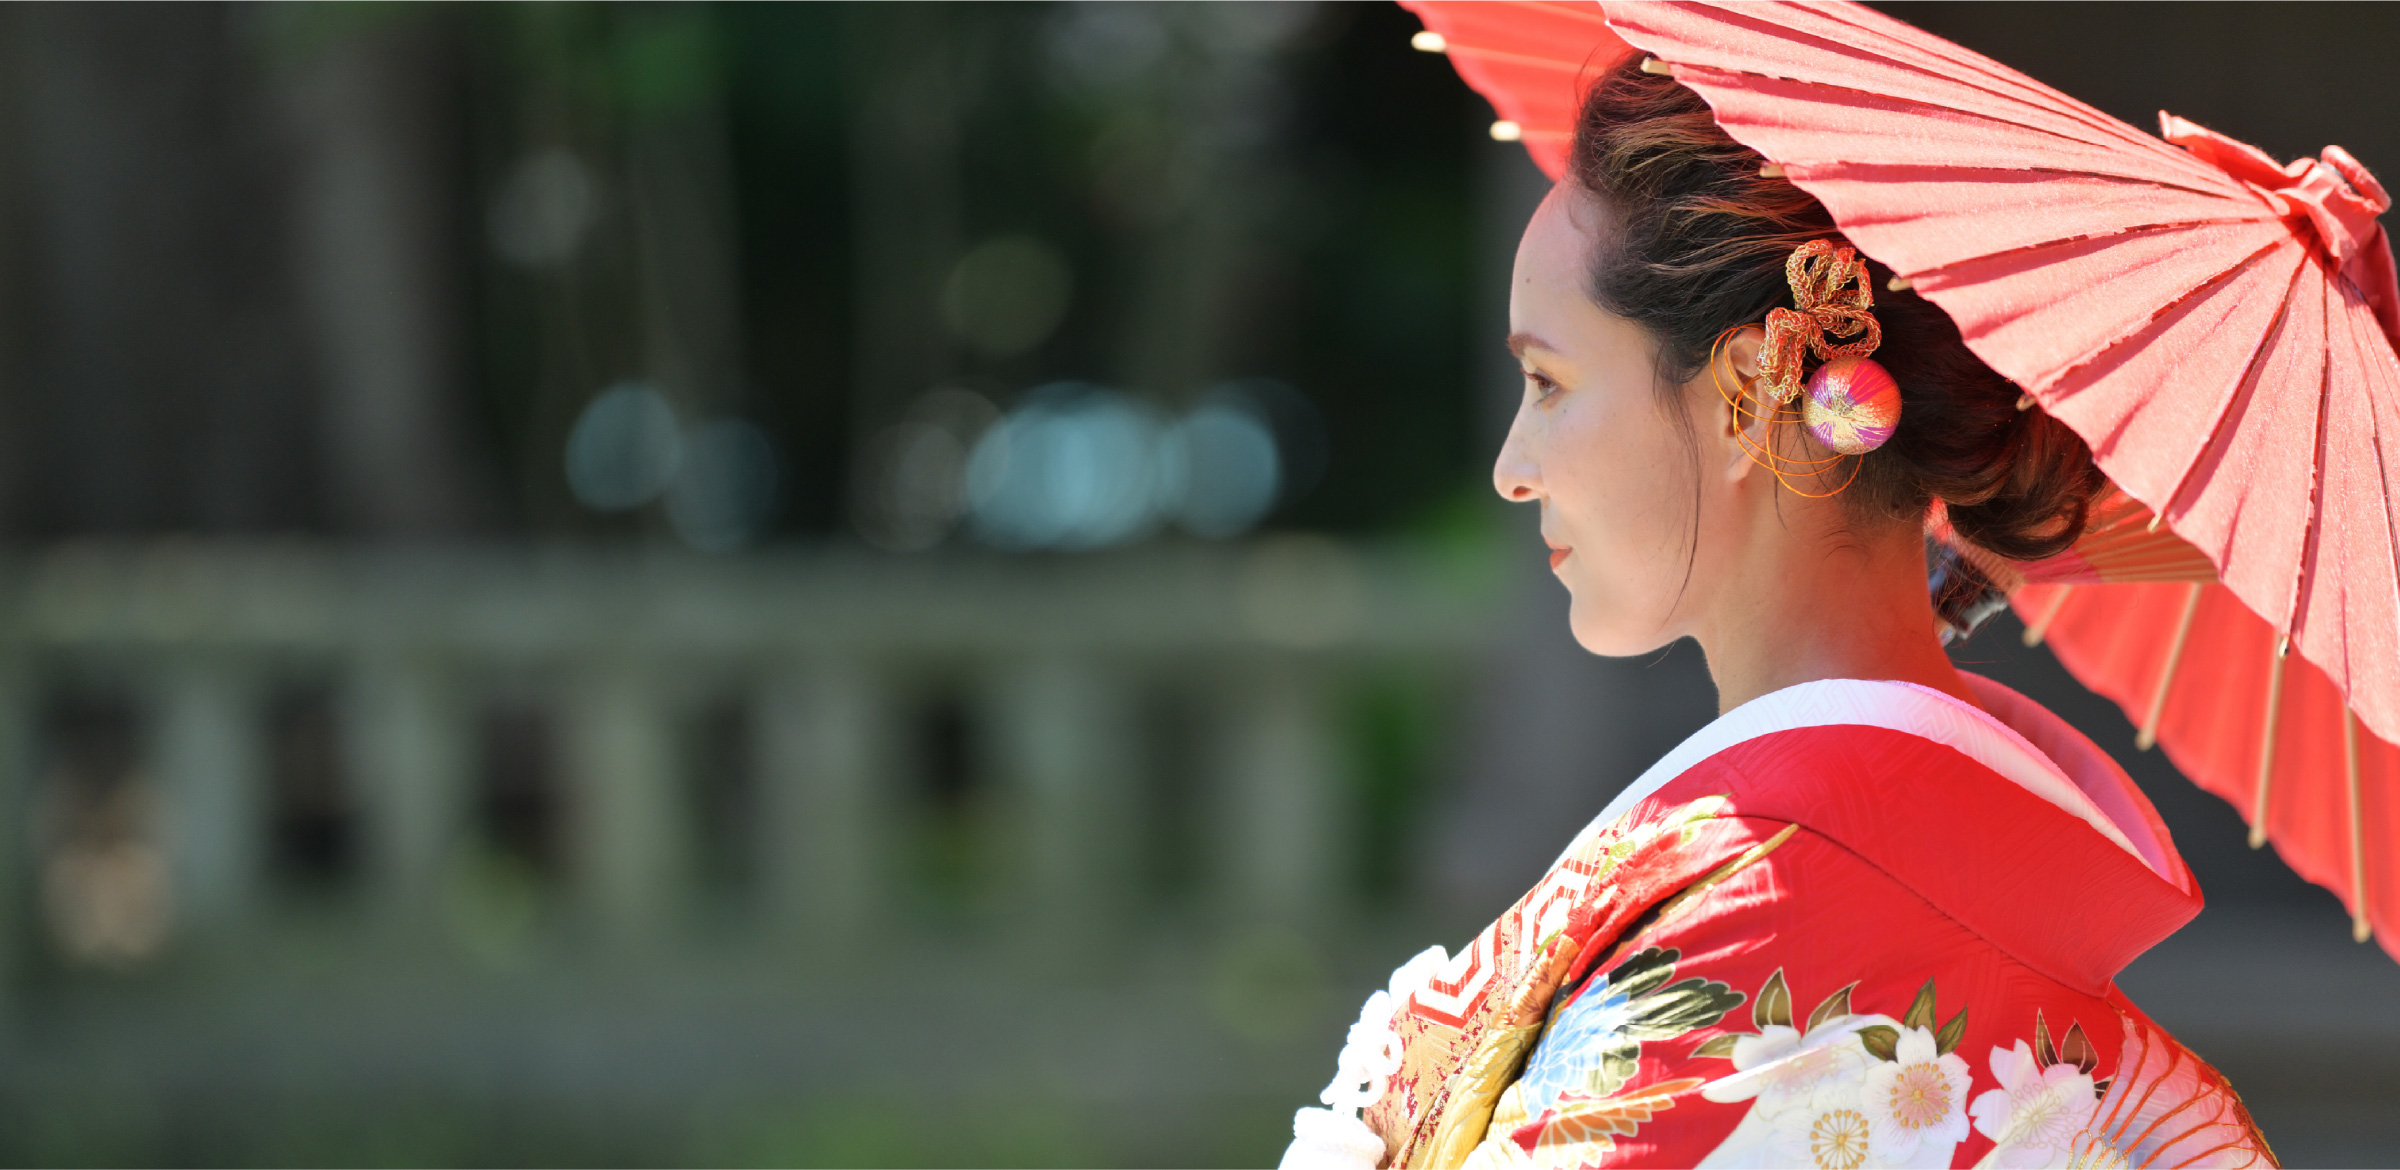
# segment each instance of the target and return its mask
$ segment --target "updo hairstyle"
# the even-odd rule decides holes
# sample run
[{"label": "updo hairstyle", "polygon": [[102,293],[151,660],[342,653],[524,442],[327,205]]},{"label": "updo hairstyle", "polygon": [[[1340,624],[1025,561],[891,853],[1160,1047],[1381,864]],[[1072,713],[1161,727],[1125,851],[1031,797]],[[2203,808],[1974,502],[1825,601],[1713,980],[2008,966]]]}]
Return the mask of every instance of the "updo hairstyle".
[{"label": "updo hairstyle", "polygon": [[[1637,55],[1601,77],[1581,106],[1568,165],[1568,178],[1595,197],[1606,225],[1591,260],[1588,291],[1600,308],[1641,325],[1655,340],[1659,391],[1680,412],[1679,388],[1705,372],[1716,340],[1731,327],[1763,323],[1768,310],[1793,303],[1784,265],[1795,246],[1818,238],[1848,244],[1821,203],[1785,179],[1761,177],[1762,156],[1724,133],[1699,95],[1671,78],[1641,72]],[[2030,561],[2063,551],[2084,531],[2090,503],[2105,483],[2081,437],[2039,409],[2017,410],[2021,390],[1969,352],[1947,314],[1914,292],[1885,292],[1889,269],[1868,260],[1883,341],[1874,356],[1898,381],[1903,411],[1889,442],[1866,455],[1843,499],[1857,519],[1922,525],[1934,500],[1943,500],[1957,535],[2003,557]]]}]

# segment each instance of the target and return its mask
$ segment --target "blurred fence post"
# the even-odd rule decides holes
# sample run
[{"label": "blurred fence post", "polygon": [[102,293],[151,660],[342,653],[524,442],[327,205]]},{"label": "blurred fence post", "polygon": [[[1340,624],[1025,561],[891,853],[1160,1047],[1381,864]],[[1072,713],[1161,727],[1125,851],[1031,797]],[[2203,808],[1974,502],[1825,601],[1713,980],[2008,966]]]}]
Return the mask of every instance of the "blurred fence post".
[{"label": "blurred fence post", "polygon": [[343,724],[347,772],[353,779],[364,819],[363,830],[370,880],[388,912],[401,919],[430,919],[450,852],[468,828],[469,748],[462,706],[439,668],[421,656],[373,650],[355,665],[345,691]]},{"label": "blurred fence post", "polygon": [[263,724],[252,679],[232,664],[212,658],[194,658],[176,664],[167,672],[152,760],[167,800],[168,851],[178,915],[201,931],[234,923],[246,915],[261,886],[268,811]]},{"label": "blurred fence post", "polygon": [[1088,659],[1044,657],[1004,665],[990,677],[984,709],[994,769],[1017,827],[1036,915],[1072,934],[1102,926],[1121,905],[1132,877],[1129,797],[1139,788],[1132,773],[1136,759],[1127,679],[1112,677]]},{"label": "blurred fence post", "polygon": [[1338,903],[1349,843],[1341,833],[1343,760],[1324,681],[1312,663],[1284,658],[1238,673],[1230,680],[1225,742],[1219,756],[1224,771],[1220,786],[1228,805],[1228,849],[1222,860],[1224,884],[1242,918],[1316,919]]},{"label": "blurred fence post", "polygon": [[570,869],[581,896],[609,932],[623,939],[645,938],[660,926],[684,895],[690,824],[669,710],[642,663],[611,657],[587,668],[571,685],[565,738]]},{"label": "blurred fence post", "polygon": [[859,662],[839,659],[789,665],[769,676],[759,693],[754,728],[763,814],[759,840],[766,897],[779,926],[813,948],[835,949],[849,942],[886,907],[881,879],[892,843],[881,804],[893,778],[891,700],[883,683]]}]

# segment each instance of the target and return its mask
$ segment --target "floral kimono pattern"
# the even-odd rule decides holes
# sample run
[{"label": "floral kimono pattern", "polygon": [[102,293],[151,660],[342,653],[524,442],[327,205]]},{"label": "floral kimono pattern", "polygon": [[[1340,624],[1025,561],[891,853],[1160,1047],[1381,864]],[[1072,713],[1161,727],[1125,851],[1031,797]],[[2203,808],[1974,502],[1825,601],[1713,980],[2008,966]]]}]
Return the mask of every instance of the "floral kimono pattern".
[{"label": "floral kimono pattern", "polygon": [[1284,1166],[1632,1167],[2271,1166],[2272,1155],[2225,1080],[2144,1017],[2112,985],[2123,964],[2197,914],[2200,896],[2151,808],[2108,758],[2049,714],[1995,684],[1973,679],[1981,709],[1905,684],[1835,681],[1790,688],[1731,713],[1665,759],[1594,823],[1536,888],[1456,957],[1435,949],[1403,969],[1363,1012],[1322,1110],[1303,1110]]}]

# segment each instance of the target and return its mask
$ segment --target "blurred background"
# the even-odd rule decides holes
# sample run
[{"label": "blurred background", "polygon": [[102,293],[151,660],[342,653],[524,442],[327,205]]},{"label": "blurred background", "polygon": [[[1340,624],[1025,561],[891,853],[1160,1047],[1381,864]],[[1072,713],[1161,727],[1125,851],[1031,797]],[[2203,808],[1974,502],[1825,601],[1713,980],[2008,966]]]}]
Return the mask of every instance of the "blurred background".
[{"label": "blurred background", "polygon": [[[1272,1164],[1367,991],[1426,944],[1458,945],[1515,897],[1604,800],[1715,709],[1695,652],[1600,661],[1574,647],[1532,523],[1485,486],[1518,386],[1501,346],[1508,257],[1544,182],[1397,8],[1383,5],[193,5],[0,7],[0,1160],[13,1164]],[[2050,704],[2121,756],[2159,804],[2212,899],[2202,919],[2124,976],[2134,998],[2232,1078],[2288,1161],[2376,1165],[2400,1152],[2400,970],[2163,760],[2001,618],[1956,655]],[[2161,105],[2291,158],[2333,141],[2400,177],[2390,7],[1890,5],[1893,10],[2145,126]]]}]

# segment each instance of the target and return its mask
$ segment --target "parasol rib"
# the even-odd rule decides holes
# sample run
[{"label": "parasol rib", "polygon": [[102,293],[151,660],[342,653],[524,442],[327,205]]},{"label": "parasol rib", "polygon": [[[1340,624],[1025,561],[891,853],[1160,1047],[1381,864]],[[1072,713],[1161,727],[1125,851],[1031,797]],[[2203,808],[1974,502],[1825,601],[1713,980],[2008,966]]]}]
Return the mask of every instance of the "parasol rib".
[{"label": "parasol rib", "polygon": [[2042,616],[2026,629],[2023,635],[2023,643],[2029,647],[2040,645],[2049,628],[2065,606],[2073,590],[2074,586],[2060,585],[2054,600]]},{"label": "parasol rib", "polygon": [[1562,60],[1446,40],[1442,49],[1420,49],[1420,51],[1440,52],[1453,57],[1463,57],[1506,62],[1523,66],[1570,74],[1582,73],[1583,65]]},{"label": "parasol rib", "polygon": [[[2305,633],[2306,605],[2314,600],[2316,575],[2314,571],[2322,546],[2323,531],[2326,526],[2325,471],[2332,439],[2330,423],[2332,412],[2333,365],[2329,362],[2320,367],[2314,456],[2309,466],[2309,499],[2307,509],[2306,537],[2301,555],[2295,563],[2289,605],[2284,620],[2283,635],[2288,642],[2299,642]],[[2329,285],[2319,295],[2330,298],[2331,290]]]},{"label": "parasol rib", "polygon": [[2213,295],[2263,258],[2284,249],[2289,241],[2277,240],[2263,246],[2209,277],[2186,292],[2158,306],[2145,318],[2119,335],[2095,347],[2079,358],[2060,364],[2037,390],[2055,392],[2058,385],[2091,366],[2102,361],[2124,346],[2140,342],[2178,309],[2196,300]]},{"label": "parasol rib", "polygon": [[[2386,566],[2393,571],[2379,576],[2385,595],[2382,602],[2391,625],[2400,627],[2400,530],[2386,524],[2383,531]],[[2376,407],[2389,404],[2389,396],[2368,394],[2369,442],[2380,498],[2387,502],[2395,499],[2390,478],[2390,465],[2384,454],[2381,433],[2384,422]],[[2358,687],[2354,673],[2350,686]],[[2354,330],[2352,337],[2354,345],[2359,339]],[[2377,368],[2370,362],[2367,369]]]},{"label": "parasol rib", "polygon": [[[1970,120],[1988,129],[2027,132],[2089,149],[2086,155],[2107,158],[2119,146],[2037,125],[2027,124],[1996,113],[1939,104],[1931,100],[1865,89],[1835,81],[1790,77],[1730,66],[1685,60],[1675,62],[1678,79],[1700,80],[1727,86],[1739,85],[1746,79],[1808,87],[1810,100],[1817,100],[1818,93],[1849,96],[1853,105],[1873,107],[1904,115],[1913,110],[1924,120],[1948,122]],[[2109,158],[2127,164],[2126,172],[2074,169],[2074,173],[2090,173],[2102,177],[2181,188],[2219,197],[2257,199],[2238,188],[2229,190],[2221,174],[2173,164],[2172,156],[2161,151],[2121,159]],[[2135,162],[2167,163],[2162,169],[2178,173],[2181,182],[2136,172]],[[2259,203],[2262,219],[2273,216],[2263,203]],[[2184,188],[2185,182],[2200,184]]]},{"label": "parasol rib", "polygon": [[1609,27],[1605,16],[1588,3],[1574,0],[1544,3],[1539,0],[1533,0],[1528,6],[1540,9],[1553,18],[1562,18],[1597,26],[1605,31]]},{"label": "parasol rib", "polygon": [[[2155,149],[2155,141],[2141,136],[2129,125],[2082,101],[2040,83],[1985,56],[1949,42],[1900,38],[1874,22],[1857,20],[1837,8],[1818,8],[1798,18],[1815,17],[1835,26],[1863,50],[1871,39],[1874,52],[1883,60],[1939,81],[1951,81],[1986,95],[2017,103],[2029,110],[2062,116],[2095,132],[2139,148]],[[1960,69],[1973,71],[1975,80],[1959,76]]]},{"label": "parasol rib", "polygon": [[[1944,276],[1971,265],[1988,265],[1992,261],[2057,249],[2080,243],[2123,240],[2128,238],[2197,228],[2227,226],[2262,222],[2248,217],[2205,218],[2130,226],[2105,233],[2086,233],[2012,246],[1919,269],[1911,275],[1913,282]],[[2207,284],[2194,287],[2189,294],[2160,308],[2157,314],[2144,321],[2145,326],[2194,296],[2211,291],[2211,287],[2241,272],[2259,257],[2279,250],[2282,241],[2266,244],[2242,261],[2210,277]],[[2120,338],[2107,343],[2094,356],[2122,342]],[[2058,174],[2089,174],[2063,171]]]},{"label": "parasol rib", "polygon": [[2270,796],[2286,661],[2286,647],[2279,642],[2272,649],[2265,717],[2248,842],[2251,849],[2259,849],[2266,843]]},{"label": "parasol rib", "polygon": [[2183,496],[2196,470],[2213,464],[2209,456],[2229,446],[2233,440],[2233,428],[2226,426],[2226,420],[2256,397],[2265,360],[2281,340],[2291,320],[2291,302],[2299,294],[2301,278],[2310,271],[2310,265],[2303,263],[2294,266],[2291,279],[2273,320],[2253,351],[2253,355],[2233,393],[2222,402],[2210,429],[2210,440],[2186,466],[2172,490],[2156,509],[2150,525],[2154,531]]},{"label": "parasol rib", "polygon": [[2369,917],[2368,891],[2365,882],[2361,784],[2357,716],[2345,706],[2343,721],[2349,819],[2350,873],[2353,892],[2353,940],[2362,943],[2373,935]]},{"label": "parasol rib", "polygon": [[2155,508],[2150,527],[2155,530],[2175,507],[2191,483],[2194,471],[2206,463],[2210,449],[2230,440],[2230,429],[2223,424],[2238,407],[2255,395],[2263,363],[2275,342],[2279,340],[2290,315],[2290,302],[2309,266],[2305,263],[2296,265],[2274,318],[2256,346],[2232,392],[2221,401],[2208,429],[2210,439],[2187,465],[2168,494]]},{"label": "parasol rib", "polygon": [[2155,745],[2157,731],[2171,687],[2196,616],[2205,583],[2195,582],[2189,586],[2185,603],[2174,638],[2169,646],[2160,678],[2143,725],[2136,738],[2137,749],[2146,751]]},{"label": "parasol rib", "polygon": [[[1814,47],[1828,59],[1822,77],[1798,77],[1730,63],[1718,64],[1682,57],[1677,63],[1687,67],[1696,64],[1716,71],[1817,86],[1829,90],[1865,93],[1879,99],[1894,99],[2003,123],[2010,127],[2095,146],[2135,146],[2154,159],[2173,158],[2155,139],[2142,140],[2127,137],[2137,133],[2124,123],[2046,89],[2009,92],[1971,78],[1958,77],[1880,49],[1755,18],[1737,9],[1718,9],[1712,16],[1722,26],[1770,35],[1786,45]],[[2009,111],[2011,118],[1966,107],[1949,94],[1938,107],[1933,99],[1899,91],[1902,79],[1916,87],[1964,90]],[[1882,80],[1892,88],[1883,92],[1861,90],[1832,79],[1872,74],[1879,67],[1899,76]],[[1627,31],[1646,31],[1642,13],[1626,11],[1612,21],[1621,37]],[[2064,134],[2038,122],[2051,119],[2071,125],[2090,137]],[[1738,53],[1720,45],[1706,46],[1721,60],[1738,59]],[[2036,96],[2066,106],[2062,109],[2028,99]],[[1907,47],[1876,37],[1899,52]],[[1853,26],[1844,33],[1874,32]],[[2197,161],[2181,165],[2198,170]]]}]

